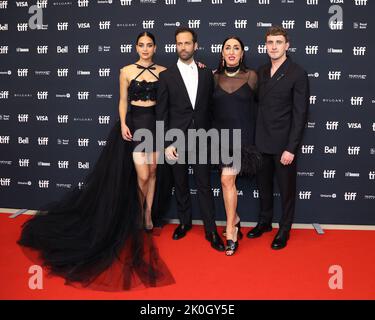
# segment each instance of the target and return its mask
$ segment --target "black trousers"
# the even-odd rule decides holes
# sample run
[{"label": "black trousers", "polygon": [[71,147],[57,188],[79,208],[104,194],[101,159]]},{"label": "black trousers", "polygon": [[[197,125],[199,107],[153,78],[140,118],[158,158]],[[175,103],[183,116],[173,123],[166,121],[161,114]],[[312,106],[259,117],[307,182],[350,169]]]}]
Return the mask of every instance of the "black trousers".
[{"label": "black trousers", "polygon": [[281,154],[276,155],[266,154],[262,154],[263,158],[263,164],[262,168],[258,173],[256,177],[259,190],[260,204],[260,209],[259,222],[268,224],[272,223],[273,215],[273,204],[274,200],[273,193],[273,184],[275,175],[279,186],[282,204],[282,216],[279,223],[280,229],[290,230],[293,222],[295,212],[296,192],[296,177],[297,173],[296,164],[296,157],[290,165],[284,165],[280,163]]},{"label": "black trousers", "polygon": [[[197,189],[198,202],[206,233],[216,231],[215,214],[215,209],[213,196],[211,188],[210,173],[210,164],[191,164],[194,172],[194,179],[196,183]],[[188,152],[184,152],[184,154],[179,153],[179,157],[185,156],[185,164],[176,163],[171,165],[174,179],[175,193],[177,204],[178,216],[182,224],[192,224],[192,207],[190,193],[188,169],[187,158]]]}]

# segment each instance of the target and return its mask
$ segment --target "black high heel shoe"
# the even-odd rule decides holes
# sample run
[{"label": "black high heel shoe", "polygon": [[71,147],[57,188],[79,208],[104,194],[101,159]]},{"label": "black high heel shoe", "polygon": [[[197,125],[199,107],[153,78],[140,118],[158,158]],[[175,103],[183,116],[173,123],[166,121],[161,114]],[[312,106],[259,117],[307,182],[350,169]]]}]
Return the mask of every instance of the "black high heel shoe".
[{"label": "black high heel shoe", "polygon": [[233,238],[235,239],[227,239],[226,242],[225,253],[227,256],[231,256],[234,255],[238,248],[239,244],[237,237],[238,237],[238,226],[237,228],[236,226],[235,231]]},{"label": "black high heel shoe", "polygon": [[[241,231],[241,226],[240,222],[242,221],[240,221],[234,226],[238,228],[238,238],[240,241],[243,237],[243,233]],[[225,238],[226,236],[226,226],[225,226],[223,231],[222,234]]]}]

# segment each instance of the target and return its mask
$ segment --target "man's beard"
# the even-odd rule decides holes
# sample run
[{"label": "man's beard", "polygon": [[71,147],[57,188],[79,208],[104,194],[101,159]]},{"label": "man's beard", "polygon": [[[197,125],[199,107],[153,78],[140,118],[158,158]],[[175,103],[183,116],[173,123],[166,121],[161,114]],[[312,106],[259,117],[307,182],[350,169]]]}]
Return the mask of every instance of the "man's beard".
[{"label": "man's beard", "polygon": [[178,53],[179,58],[182,60],[186,61],[190,59],[194,56],[194,52],[188,53],[186,51],[183,53],[188,54],[184,56],[180,55],[182,54],[182,52]]}]

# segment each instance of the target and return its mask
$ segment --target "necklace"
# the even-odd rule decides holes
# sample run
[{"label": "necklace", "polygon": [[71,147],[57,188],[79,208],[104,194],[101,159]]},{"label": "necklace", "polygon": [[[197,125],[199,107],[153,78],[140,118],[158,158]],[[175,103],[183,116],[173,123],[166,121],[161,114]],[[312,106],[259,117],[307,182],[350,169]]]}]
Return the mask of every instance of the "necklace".
[{"label": "necklace", "polygon": [[235,72],[228,72],[225,68],[224,73],[229,77],[235,77],[240,71],[239,67]]}]

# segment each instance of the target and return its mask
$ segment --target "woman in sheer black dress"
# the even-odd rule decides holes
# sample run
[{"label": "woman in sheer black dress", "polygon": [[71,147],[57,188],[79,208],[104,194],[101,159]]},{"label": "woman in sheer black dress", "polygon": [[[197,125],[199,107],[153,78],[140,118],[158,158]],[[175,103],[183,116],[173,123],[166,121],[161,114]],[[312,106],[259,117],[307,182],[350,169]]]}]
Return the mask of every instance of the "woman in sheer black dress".
[{"label": "woman in sheer black dress", "polygon": [[227,224],[224,233],[227,240],[226,251],[226,255],[233,255],[238,247],[238,238],[242,238],[242,234],[240,228],[240,218],[237,212],[237,198],[236,179],[238,175],[253,176],[261,165],[261,160],[259,152],[255,149],[254,144],[255,121],[256,107],[254,98],[257,84],[257,76],[255,71],[246,69],[244,61],[244,46],[241,40],[237,37],[230,37],[225,40],[223,44],[220,62],[214,76],[216,84],[213,97],[214,103],[213,113],[214,123],[214,127],[219,130],[228,129],[232,138],[235,129],[240,129],[241,141],[230,139],[228,144],[224,140],[220,141],[220,150],[234,157],[235,155],[240,156],[240,161],[236,165],[236,161],[227,164],[222,158],[220,162],[221,176],[221,180],[224,202],[227,218]]}]

